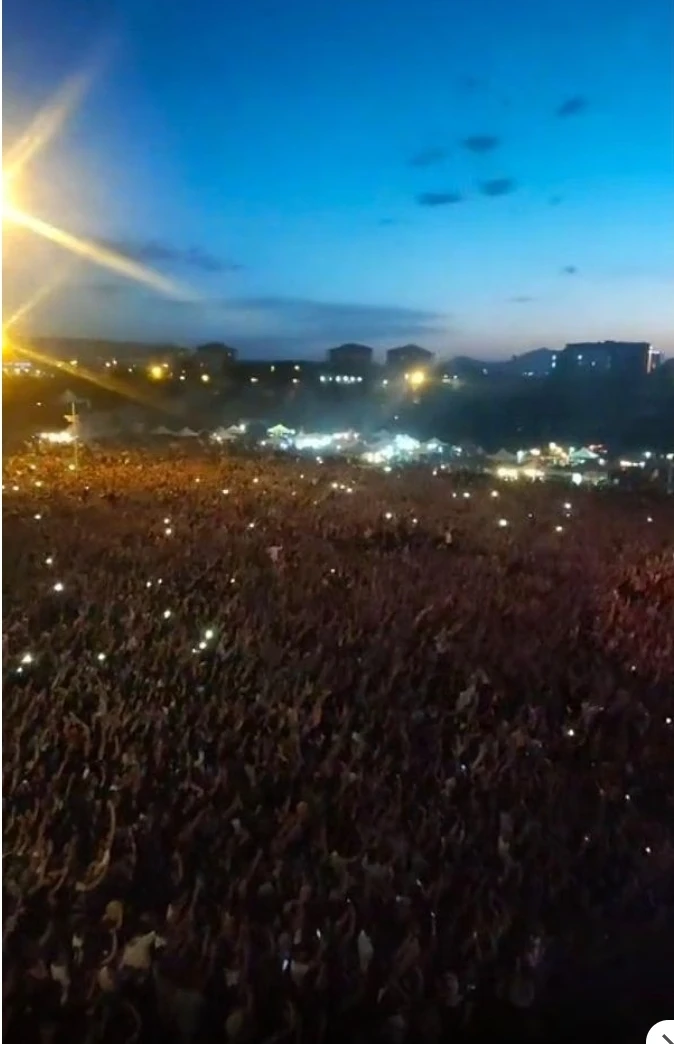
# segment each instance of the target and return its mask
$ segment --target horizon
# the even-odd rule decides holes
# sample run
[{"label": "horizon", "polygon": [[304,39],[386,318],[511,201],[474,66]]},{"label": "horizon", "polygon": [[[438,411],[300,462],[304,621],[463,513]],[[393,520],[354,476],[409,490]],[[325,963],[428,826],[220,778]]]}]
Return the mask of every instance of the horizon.
[{"label": "horizon", "polygon": [[650,341],[665,356],[674,354],[674,239],[674,70],[669,42],[674,36],[674,7],[665,0],[637,9],[627,0],[573,1],[558,13],[527,3],[517,15],[496,0],[480,0],[457,16],[437,0],[414,12],[401,0],[348,0],[324,11],[304,0],[282,6],[271,0],[232,12],[208,0],[187,9],[168,0],[159,23],[145,4],[101,0],[84,8],[75,0],[37,0],[30,12],[16,0],[4,3],[4,153],[11,156],[40,112],[53,122],[15,185],[20,207],[86,240],[97,250],[126,257],[160,291],[91,264],[3,219],[3,324],[25,310],[13,329],[20,335],[185,345],[224,340],[246,357],[310,359],[343,342],[360,341],[377,351],[412,342],[447,357],[468,356],[497,362],[545,346],[606,339]]},{"label": "horizon", "polygon": [[[325,363],[327,354],[336,348],[349,346],[368,347],[373,353],[374,364],[385,363],[387,350],[405,347],[426,348],[426,345],[415,342],[398,343],[378,348],[361,341],[342,342],[338,344],[327,344],[313,354],[254,355],[241,351],[238,345],[231,341],[203,342],[196,344],[182,344],[170,342],[125,340],[83,336],[66,336],[37,333],[24,339],[30,342],[65,342],[74,349],[81,346],[108,346],[112,349],[119,348],[144,350],[148,352],[186,351],[194,353],[208,344],[216,344],[220,347],[232,349],[236,352],[236,362],[277,361],[316,363]],[[452,362],[461,359],[491,364],[503,363],[522,358],[535,352],[548,352],[552,354],[559,354],[575,342],[568,342],[560,347],[542,345],[506,355],[493,355],[488,352],[478,355],[456,351],[448,352],[434,351],[433,365]],[[603,338],[596,342],[581,342],[602,344],[629,343],[617,338]],[[14,338],[17,354],[21,353],[21,338]],[[661,352],[661,363],[669,358],[666,352]],[[642,344],[648,343],[644,338],[636,342]]]}]

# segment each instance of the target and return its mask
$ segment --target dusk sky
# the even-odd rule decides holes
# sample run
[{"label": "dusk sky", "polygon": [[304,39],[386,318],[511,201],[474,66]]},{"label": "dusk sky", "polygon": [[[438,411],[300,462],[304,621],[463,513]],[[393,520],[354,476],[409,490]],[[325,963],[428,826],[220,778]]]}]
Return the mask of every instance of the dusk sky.
[{"label": "dusk sky", "polygon": [[491,357],[572,341],[609,338],[648,340],[674,354],[674,5],[671,0],[570,0],[566,2],[483,0],[250,0],[243,2],[164,0],[4,0],[4,149],[8,149],[66,80],[90,71],[90,86],[57,135],[26,167],[15,192],[19,206],[64,229],[114,248],[178,282],[183,292],[174,300],[71,257],[67,252],[5,224],[4,319],[42,287],[49,290],[17,329],[37,333],[193,344],[213,339],[229,342],[250,356],[307,356],[351,339],[382,348],[413,341],[447,356],[462,353]]}]

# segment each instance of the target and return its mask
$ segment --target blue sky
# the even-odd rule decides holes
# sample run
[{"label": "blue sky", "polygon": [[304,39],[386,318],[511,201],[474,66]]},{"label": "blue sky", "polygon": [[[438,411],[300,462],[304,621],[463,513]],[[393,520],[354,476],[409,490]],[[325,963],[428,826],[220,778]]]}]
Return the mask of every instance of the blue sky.
[{"label": "blue sky", "polygon": [[596,338],[648,339],[668,353],[674,352],[674,11],[671,0],[570,0],[566,3],[423,0],[250,0],[246,3],[107,0],[4,0],[4,142],[7,147],[65,79],[86,67],[96,70],[83,101],[56,139],[27,168],[18,194],[22,205],[59,226],[118,247],[186,287],[180,300],[165,298],[82,263],[18,230],[5,229],[5,318],[42,285],[54,286],[25,322],[29,332],[197,343],[207,338],[229,341],[250,355],[310,355],[347,339],[383,347],[414,340],[443,354],[505,355],[535,347]]}]

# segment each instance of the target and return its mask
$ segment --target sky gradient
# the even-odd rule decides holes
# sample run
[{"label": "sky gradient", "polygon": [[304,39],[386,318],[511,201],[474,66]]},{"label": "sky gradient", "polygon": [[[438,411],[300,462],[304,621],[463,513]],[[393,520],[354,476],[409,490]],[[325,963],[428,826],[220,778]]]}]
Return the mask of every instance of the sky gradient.
[{"label": "sky gradient", "polygon": [[533,0],[420,0],[252,0],[242,3],[129,0],[4,0],[4,148],[12,143],[65,80],[86,68],[94,70],[88,91],[57,137],[27,168],[18,192],[20,205],[57,225],[120,250],[179,282],[185,293],[175,300],[136,286],[5,225],[3,318],[47,284],[51,290],[23,322],[25,332],[195,344],[210,339],[228,341],[250,356],[308,356],[345,340],[358,340],[383,348],[413,340],[440,353],[495,357],[567,341],[611,338],[647,340],[674,354],[674,10],[671,0],[570,0],[562,6]]}]

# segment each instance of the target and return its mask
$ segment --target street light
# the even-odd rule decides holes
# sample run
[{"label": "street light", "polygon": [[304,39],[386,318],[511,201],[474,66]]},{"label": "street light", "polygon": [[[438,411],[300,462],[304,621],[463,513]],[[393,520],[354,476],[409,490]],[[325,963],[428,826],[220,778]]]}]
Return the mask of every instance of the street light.
[{"label": "street light", "polygon": [[426,383],[427,376],[424,370],[415,370],[406,374],[405,378],[408,384],[413,388],[418,389]]},{"label": "street light", "polygon": [[166,375],[164,368],[160,364],[156,364],[149,367],[148,374],[152,380],[159,381],[163,379]]}]

